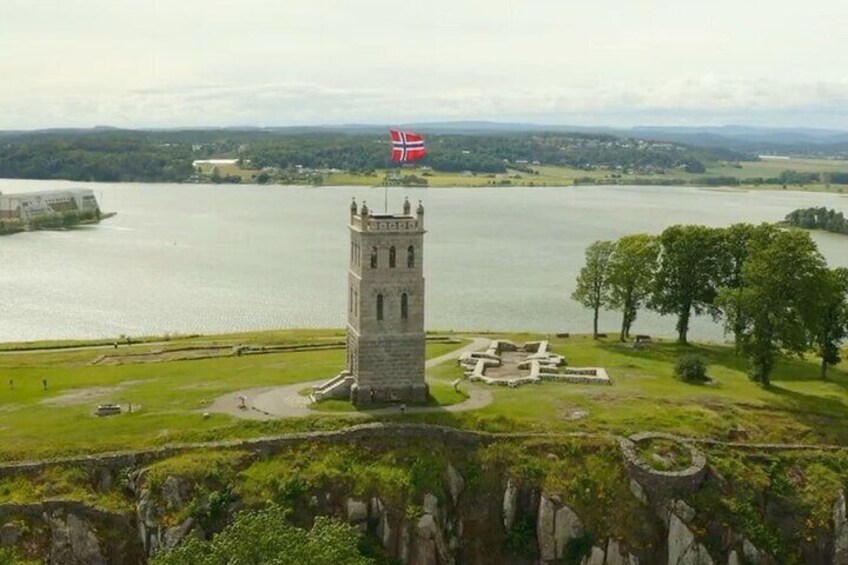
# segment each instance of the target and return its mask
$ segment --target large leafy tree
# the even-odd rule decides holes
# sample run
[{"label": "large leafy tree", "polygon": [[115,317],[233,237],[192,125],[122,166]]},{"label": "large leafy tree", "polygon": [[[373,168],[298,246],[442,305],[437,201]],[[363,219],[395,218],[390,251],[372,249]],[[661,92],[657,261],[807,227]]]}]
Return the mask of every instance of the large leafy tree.
[{"label": "large leafy tree", "polygon": [[722,230],[719,255],[721,285],[727,297],[722,309],[724,314],[728,331],[733,334],[738,354],[740,350],[742,334],[746,325],[743,312],[738,308],[734,308],[734,301],[742,291],[744,282],[743,277],[743,268],[749,254],[752,243],[755,239],[765,242],[777,232],[777,228],[771,224],[761,224],[757,226],[750,224],[741,223],[732,225]]},{"label": "large leafy tree", "polygon": [[718,315],[714,302],[719,288],[722,230],[696,225],[678,225],[669,227],[659,237],[661,249],[659,267],[656,274],[654,289],[648,306],[664,315],[673,314],[677,316],[678,343],[686,344],[691,315],[707,312]]},{"label": "large leafy tree", "polygon": [[360,534],[352,527],[344,523],[324,517],[318,517],[310,530],[299,529],[289,522],[283,509],[276,505],[263,510],[243,512],[238,514],[234,522],[210,541],[203,541],[191,536],[176,548],[159,554],[151,561],[152,565],[320,565],[328,564],[341,565],[368,565],[375,563],[372,559],[362,556],[358,548]]},{"label": "large leafy tree", "polygon": [[742,319],[745,325],[740,334],[741,350],[749,360],[751,378],[765,385],[769,384],[776,357],[779,352],[800,355],[809,348],[810,328],[815,327],[820,307],[819,297],[824,283],[825,262],[808,233],[793,230],[777,232],[772,237],[752,240],[749,255],[742,269],[743,284],[741,291],[722,289],[717,302],[736,319]]},{"label": "large leafy tree", "polygon": [[657,238],[646,234],[637,234],[622,237],[616,243],[609,267],[609,306],[622,310],[622,323],[620,337],[622,342],[630,336],[630,330],[640,308],[650,293],[659,250]]},{"label": "large leafy tree", "polygon": [[841,360],[841,345],[848,335],[848,269],[844,268],[828,269],[823,274],[823,279],[818,296],[818,310],[811,328],[811,340],[821,361],[821,378],[827,378],[828,367],[838,364]]},{"label": "large leafy tree", "polygon": [[587,248],[585,252],[586,261],[577,278],[577,286],[571,297],[585,307],[593,309],[593,338],[597,339],[598,333],[598,321],[600,308],[609,302],[609,278],[611,261],[615,248],[615,243],[610,241],[596,241]]}]

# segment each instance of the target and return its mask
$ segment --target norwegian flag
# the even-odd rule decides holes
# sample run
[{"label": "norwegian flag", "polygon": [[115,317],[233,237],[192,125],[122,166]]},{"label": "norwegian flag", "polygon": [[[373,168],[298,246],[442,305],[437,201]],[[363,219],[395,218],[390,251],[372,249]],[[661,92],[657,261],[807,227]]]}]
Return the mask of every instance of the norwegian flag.
[{"label": "norwegian flag", "polygon": [[390,130],[392,142],[392,147],[391,160],[397,162],[406,162],[421,159],[425,157],[427,153],[422,135],[416,133],[398,130]]}]

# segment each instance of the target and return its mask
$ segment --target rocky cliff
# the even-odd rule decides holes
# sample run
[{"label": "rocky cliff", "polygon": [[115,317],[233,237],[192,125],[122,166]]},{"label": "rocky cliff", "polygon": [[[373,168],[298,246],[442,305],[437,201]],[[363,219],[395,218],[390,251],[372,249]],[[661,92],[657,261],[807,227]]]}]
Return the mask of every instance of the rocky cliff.
[{"label": "rocky cliff", "polygon": [[[136,466],[90,465],[53,482],[51,500],[11,501],[0,504],[0,547],[13,548],[22,557],[57,564],[144,563],[153,555],[189,536],[208,537],[223,527],[238,510],[274,502],[292,508],[292,520],[307,527],[317,515],[330,515],[349,522],[362,530],[368,551],[379,560],[416,564],[505,563],[647,564],[848,563],[848,522],[842,476],[836,471],[843,462],[840,453],[745,453],[722,450],[694,453],[673,469],[638,444],[646,438],[500,438],[471,434],[447,438],[442,432],[398,430],[384,427],[346,439],[311,440],[219,450],[190,450]],[[0,495],[14,484],[19,495],[30,483],[44,483],[46,468],[2,472]]]}]

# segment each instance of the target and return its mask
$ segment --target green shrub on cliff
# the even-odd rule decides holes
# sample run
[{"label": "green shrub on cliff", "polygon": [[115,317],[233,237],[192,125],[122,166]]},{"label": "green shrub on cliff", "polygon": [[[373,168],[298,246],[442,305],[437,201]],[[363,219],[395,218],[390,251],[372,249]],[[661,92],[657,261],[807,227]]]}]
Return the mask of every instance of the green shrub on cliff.
[{"label": "green shrub on cliff", "polygon": [[295,527],[287,520],[286,513],[281,507],[272,505],[265,510],[241,512],[232,524],[207,542],[191,537],[175,549],[161,553],[151,561],[151,565],[209,565],[216,564],[317,565],[329,564],[342,565],[369,565],[375,561],[362,555],[359,549],[360,535],[353,527],[341,522],[324,517],[318,517],[310,531]]},{"label": "green shrub on cliff", "polygon": [[37,561],[31,561],[23,559],[15,550],[7,548],[0,548],[0,565],[36,565]]}]

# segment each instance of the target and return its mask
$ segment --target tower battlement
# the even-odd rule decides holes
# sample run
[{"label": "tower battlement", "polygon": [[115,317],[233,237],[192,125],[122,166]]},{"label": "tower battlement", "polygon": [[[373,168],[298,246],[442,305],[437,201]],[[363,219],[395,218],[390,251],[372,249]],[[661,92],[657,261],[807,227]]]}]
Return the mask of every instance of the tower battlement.
[{"label": "tower battlement", "polygon": [[411,206],[408,200],[405,199],[402,214],[382,213],[384,214],[372,213],[364,201],[361,208],[357,207],[355,201],[351,203],[350,214],[350,228],[354,230],[372,232],[402,232],[406,233],[424,231],[424,224],[423,220],[424,210],[420,201],[414,215],[412,213]]}]

